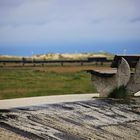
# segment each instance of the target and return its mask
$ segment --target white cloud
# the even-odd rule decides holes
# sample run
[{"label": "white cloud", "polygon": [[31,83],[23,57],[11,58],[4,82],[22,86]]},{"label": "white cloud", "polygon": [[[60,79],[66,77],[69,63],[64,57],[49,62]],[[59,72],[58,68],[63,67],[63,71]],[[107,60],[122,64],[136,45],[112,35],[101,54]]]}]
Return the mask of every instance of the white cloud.
[{"label": "white cloud", "polygon": [[[139,0],[29,0],[21,1],[17,4],[16,2],[6,5],[3,4],[3,8],[0,9],[0,42],[14,42],[19,41],[23,42],[30,41],[65,41],[88,40],[109,40],[107,41],[114,40],[140,40],[140,11],[139,7],[140,3]],[[136,22],[131,22],[135,19],[137,19]],[[2,1],[0,0],[0,6]]]}]

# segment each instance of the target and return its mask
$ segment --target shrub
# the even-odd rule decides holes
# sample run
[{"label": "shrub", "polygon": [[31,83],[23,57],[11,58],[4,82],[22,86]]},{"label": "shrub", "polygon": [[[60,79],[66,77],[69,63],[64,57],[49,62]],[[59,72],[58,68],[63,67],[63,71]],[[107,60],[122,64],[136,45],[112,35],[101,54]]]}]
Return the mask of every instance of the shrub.
[{"label": "shrub", "polygon": [[125,86],[120,86],[119,88],[115,88],[108,96],[110,98],[115,98],[124,99],[128,98],[128,95],[127,90]]}]

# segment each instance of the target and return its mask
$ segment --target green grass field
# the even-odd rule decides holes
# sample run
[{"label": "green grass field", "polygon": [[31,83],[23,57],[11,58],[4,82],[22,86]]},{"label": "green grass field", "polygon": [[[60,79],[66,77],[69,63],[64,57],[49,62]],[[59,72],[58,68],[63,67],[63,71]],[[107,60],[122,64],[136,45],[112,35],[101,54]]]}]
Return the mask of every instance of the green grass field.
[{"label": "green grass field", "polygon": [[90,75],[85,72],[68,72],[70,73],[62,72],[64,73],[50,72],[38,71],[31,69],[0,69],[0,99],[18,98],[25,97],[41,96],[52,95],[69,94],[88,93],[92,93],[96,92],[95,86],[94,88],[92,84],[91,85]]}]

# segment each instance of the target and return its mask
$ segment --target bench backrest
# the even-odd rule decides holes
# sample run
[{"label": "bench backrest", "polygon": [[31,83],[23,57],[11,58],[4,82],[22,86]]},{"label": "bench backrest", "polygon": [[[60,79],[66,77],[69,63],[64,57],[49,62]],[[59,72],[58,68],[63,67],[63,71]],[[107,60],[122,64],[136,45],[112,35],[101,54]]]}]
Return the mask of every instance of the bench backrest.
[{"label": "bench backrest", "polygon": [[138,61],[139,61],[140,57],[140,55],[115,55],[114,60],[112,62],[111,67],[114,68],[118,67],[118,66],[120,62],[122,57],[126,60],[127,60],[128,64],[129,64],[130,68],[135,68]]}]

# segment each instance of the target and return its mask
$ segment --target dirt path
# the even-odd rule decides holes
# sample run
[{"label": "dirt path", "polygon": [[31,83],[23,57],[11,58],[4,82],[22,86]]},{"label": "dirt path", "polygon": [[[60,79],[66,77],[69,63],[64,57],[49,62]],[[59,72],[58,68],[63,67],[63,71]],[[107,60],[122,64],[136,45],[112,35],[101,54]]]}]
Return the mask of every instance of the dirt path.
[{"label": "dirt path", "polygon": [[47,104],[51,104],[65,102],[83,101],[92,99],[94,97],[99,97],[99,94],[92,93],[90,94],[80,94],[64,95],[48,96],[35,97],[25,98],[9,99],[4,100],[0,100],[0,109],[7,109],[19,107],[29,106],[38,105]]}]

